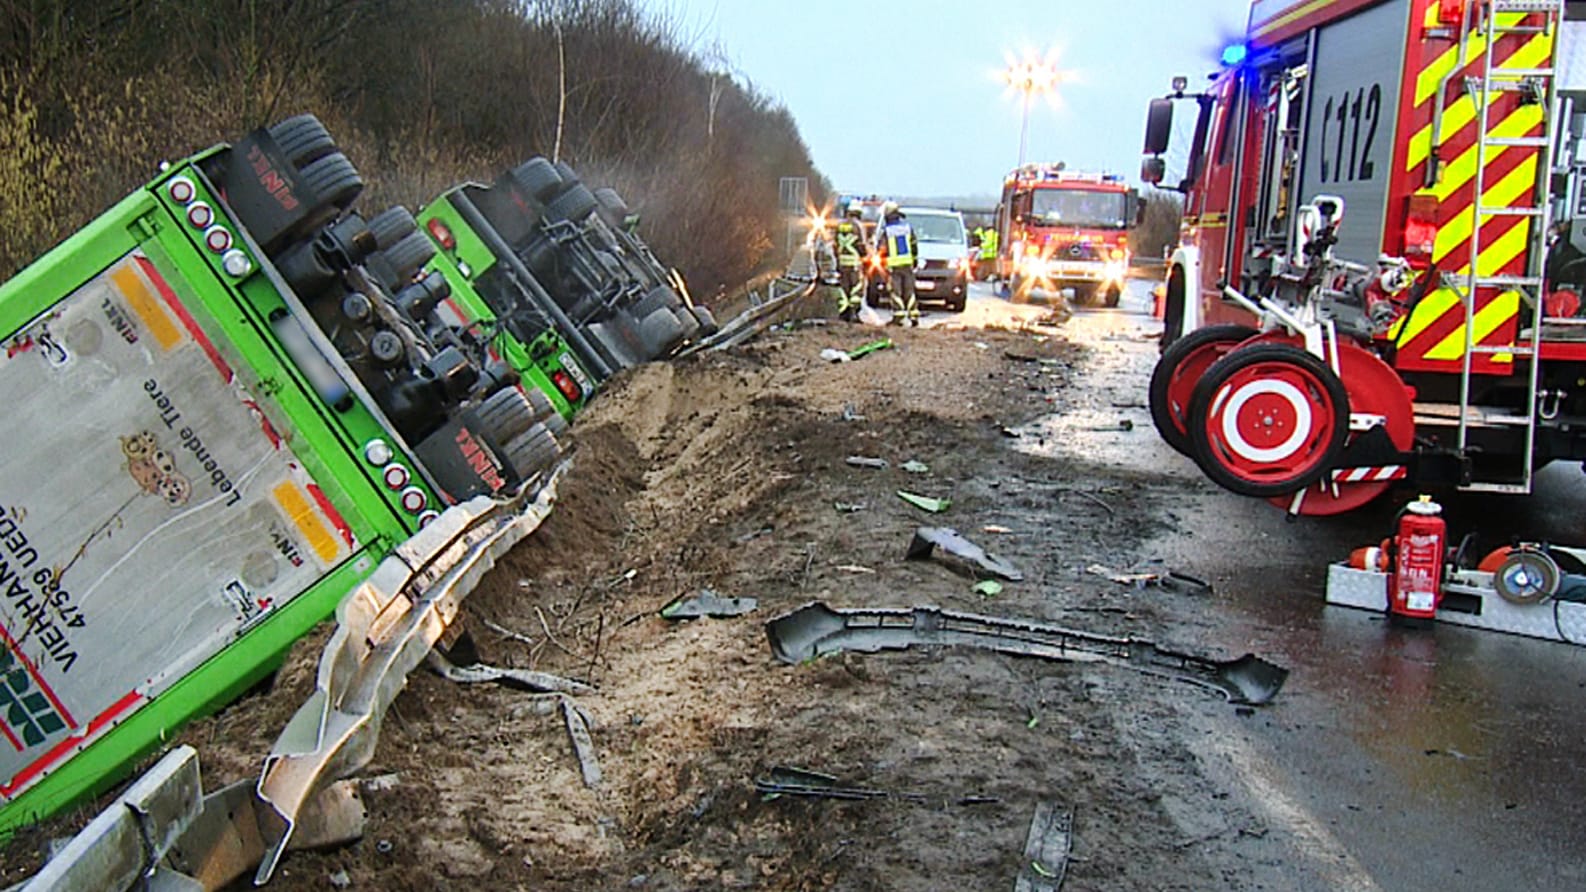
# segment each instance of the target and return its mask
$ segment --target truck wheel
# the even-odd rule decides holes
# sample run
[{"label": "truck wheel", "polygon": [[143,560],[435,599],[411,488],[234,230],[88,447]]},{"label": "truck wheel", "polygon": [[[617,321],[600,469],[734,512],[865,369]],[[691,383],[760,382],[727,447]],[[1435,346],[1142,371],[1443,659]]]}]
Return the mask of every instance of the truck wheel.
[{"label": "truck wheel", "polygon": [[354,165],[341,152],[333,152],[309,163],[300,170],[300,175],[306,190],[314,205],[333,206],[340,210],[347,210],[361,193],[364,184]]},{"label": "truck wheel", "polygon": [[607,188],[593,190],[593,195],[599,204],[603,216],[609,224],[615,227],[620,227],[625,219],[631,212],[628,206],[614,189]]},{"label": "truck wheel", "polygon": [[596,208],[598,203],[589,189],[581,184],[575,184],[549,202],[546,209],[547,216],[553,220],[566,220],[576,223],[584,221]]},{"label": "truck wheel", "polygon": [[1255,329],[1241,325],[1220,325],[1200,329],[1176,341],[1164,351],[1153,370],[1148,391],[1148,401],[1153,422],[1163,440],[1182,455],[1190,455],[1190,442],[1185,423],[1185,417],[1195,386],[1208,368],[1240,343],[1258,334]]},{"label": "truck wheel", "polygon": [[570,426],[568,420],[559,413],[554,412],[540,421],[545,425],[558,440],[562,440]]},{"label": "truck wheel", "polygon": [[286,160],[294,167],[300,168],[335,151],[336,145],[328,131],[314,115],[304,114],[288,118],[270,127],[268,132]]},{"label": "truck wheel", "polygon": [[663,308],[674,309],[683,305],[682,301],[670,287],[664,286],[659,286],[649,290],[642,298],[633,305],[632,314],[637,318],[644,318],[657,309]]},{"label": "truck wheel", "polygon": [[685,338],[685,330],[683,324],[671,310],[663,307],[652,312],[643,318],[639,326],[639,332],[648,354],[647,359],[654,359],[665,355]]},{"label": "truck wheel", "polygon": [[573,168],[564,161],[558,161],[554,163],[554,168],[560,176],[562,181],[570,185],[580,183],[581,179]]},{"label": "truck wheel", "polygon": [[530,404],[533,411],[533,416],[535,420],[541,421],[553,415],[558,415],[555,405],[546,393],[533,385],[525,383],[521,391]]},{"label": "truck wheel", "polygon": [[701,305],[696,305],[691,308],[691,312],[700,323],[700,332],[707,337],[715,334],[720,330],[712,312],[708,307]]},{"label": "truck wheel", "polygon": [[520,479],[527,480],[537,473],[546,470],[553,466],[560,454],[560,446],[554,434],[544,424],[536,424],[531,429],[508,442],[503,449],[504,457]]},{"label": "truck wheel", "polygon": [[367,227],[376,242],[377,250],[386,250],[408,235],[416,231],[417,227],[413,214],[404,206],[394,206],[378,214],[367,222]]},{"label": "truck wheel", "polygon": [[506,443],[527,431],[537,423],[539,415],[531,398],[516,387],[506,387],[486,398],[475,414],[485,433],[497,443]]},{"label": "truck wheel", "polygon": [[1116,285],[1112,285],[1107,288],[1103,302],[1107,308],[1116,308],[1120,306],[1122,290],[1120,286]]},{"label": "truck wheel", "polygon": [[392,268],[399,281],[405,282],[412,277],[414,273],[435,256],[437,249],[434,243],[425,235],[416,231],[410,233],[383,251],[383,255]]},{"label": "truck wheel", "polygon": [[1265,498],[1293,493],[1321,480],[1343,450],[1349,423],[1349,399],[1343,384],[1327,365],[1301,348],[1285,343],[1258,343],[1234,350],[1212,365],[1196,385],[1186,418],[1192,456],[1211,480],[1236,494]]},{"label": "truck wheel", "polygon": [[646,359],[639,356],[635,348],[616,326],[610,323],[602,321],[589,324],[587,328],[588,335],[604,348],[603,352],[610,356],[613,367],[617,369],[633,367],[642,363]]},{"label": "truck wheel", "polygon": [[542,157],[535,157],[513,170],[513,176],[516,181],[529,195],[542,202],[546,202],[561,190],[563,182],[562,177],[548,160]]}]

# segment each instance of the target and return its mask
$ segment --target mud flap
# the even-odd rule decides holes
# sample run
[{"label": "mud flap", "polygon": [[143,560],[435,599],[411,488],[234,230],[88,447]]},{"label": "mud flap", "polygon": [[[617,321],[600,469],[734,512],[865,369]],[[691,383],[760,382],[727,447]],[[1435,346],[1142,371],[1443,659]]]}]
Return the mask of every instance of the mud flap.
[{"label": "mud flap", "polygon": [[1280,691],[1289,670],[1250,654],[1228,662],[1164,649],[1147,640],[1100,635],[1026,620],[1005,619],[928,607],[835,609],[821,602],[813,602],[768,622],[765,629],[774,655],[783,662],[795,664],[840,651],[871,652],[905,649],[916,646],[972,646],[1003,653],[1065,661],[1109,663],[1207,688],[1238,704],[1263,705]]}]

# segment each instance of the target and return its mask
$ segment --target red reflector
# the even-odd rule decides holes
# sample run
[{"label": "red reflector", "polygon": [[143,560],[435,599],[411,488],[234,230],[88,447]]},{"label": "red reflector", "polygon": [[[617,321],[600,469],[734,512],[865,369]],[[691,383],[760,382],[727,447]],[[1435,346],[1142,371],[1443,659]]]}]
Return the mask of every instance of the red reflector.
[{"label": "red reflector", "polygon": [[191,226],[200,229],[205,229],[213,223],[214,217],[211,207],[202,202],[197,202],[190,205],[187,210],[187,218]]},{"label": "red reflector", "polygon": [[192,201],[196,194],[196,189],[192,182],[183,177],[178,177],[170,182],[168,186],[168,193],[173,200],[184,205]]},{"label": "red reflector", "polygon": [[392,464],[385,467],[383,473],[384,482],[391,490],[400,490],[410,482],[410,475],[406,468],[398,464]]},{"label": "red reflector", "polygon": [[576,402],[582,394],[579,385],[566,373],[562,371],[552,373],[552,381],[558,389],[569,402]]},{"label": "red reflector", "polygon": [[1437,204],[1435,196],[1422,194],[1409,196],[1404,227],[1404,242],[1403,253],[1406,259],[1419,260],[1429,259],[1433,254],[1437,232],[1436,218]]},{"label": "red reflector", "polygon": [[205,244],[212,252],[222,253],[230,248],[232,244],[232,236],[228,231],[218,225],[208,230],[205,235]]},{"label": "red reflector", "polygon": [[1468,0],[1438,0],[1438,22],[1442,25],[1459,25]]},{"label": "red reflector", "polygon": [[427,495],[416,487],[411,487],[401,493],[400,501],[403,508],[410,513],[417,514],[424,510],[427,505]]},{"label": "red reflector", "polygon": [[446,250],[454,250],[456,246],[456,240],[449,228],[439,219],[432,218],[427,222],[426,226],[434,241],[442,248]]}]

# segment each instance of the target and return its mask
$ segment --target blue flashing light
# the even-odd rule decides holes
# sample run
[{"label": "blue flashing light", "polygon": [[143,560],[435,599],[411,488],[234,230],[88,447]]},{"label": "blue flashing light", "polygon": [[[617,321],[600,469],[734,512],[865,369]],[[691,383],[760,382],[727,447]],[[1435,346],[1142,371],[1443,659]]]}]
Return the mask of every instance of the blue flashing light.
[{"label": "blue flashing light", "polygon": [[1242,43],[1230,45],[1224,48],[1221,54],[1221,62],[1227,67],[1235,67],[1241,64],[1246,60],[1248,53],[1248,48]]}]

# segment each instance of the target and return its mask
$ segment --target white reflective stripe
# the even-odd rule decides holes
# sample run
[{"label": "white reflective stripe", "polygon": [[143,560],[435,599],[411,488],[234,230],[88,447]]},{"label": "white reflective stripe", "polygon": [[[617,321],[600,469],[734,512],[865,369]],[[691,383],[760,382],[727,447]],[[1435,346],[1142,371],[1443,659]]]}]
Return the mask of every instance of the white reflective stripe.
[{"label": "white reflective stripe", "polygon": [[1407,474],[1407,467],[1398,465],[1375,467],[1362,467],[1343,469],[1335,469],[1332,473],[1333,481],[1340,483],[1377,482],[1406,478]]},{"label": "white reflective stripe", "polygon": [[1357,432],[1363,432],[1377,426],[1386,424],[1386,416],[1381,415],[1351,412],[1349,419],[1349,430]]},{"label": "white reflective stripe", "polygon": [[[1310,403],[1298,388],[1286,381],[1265,379],[1254,381],[1240,387],[1229,399],[1223,411],[1221,428],[1225,442],[1235,454],[1251,462],[1268,463],[1279,461],[1292,455],[1299,450],[1312,433],[1312,413]],[[1250,399],[1267,394],[1276,395],[1288,403],[1294,415],[1294,429],[1285,441],[1274,447],[1259,447],[1246,440],[1238,428],[1238,417],[1241,410]]]}]

